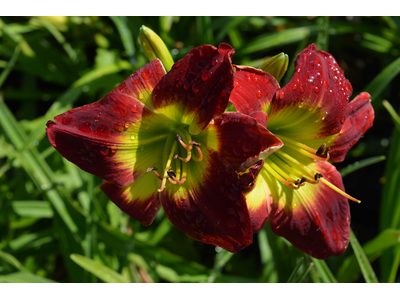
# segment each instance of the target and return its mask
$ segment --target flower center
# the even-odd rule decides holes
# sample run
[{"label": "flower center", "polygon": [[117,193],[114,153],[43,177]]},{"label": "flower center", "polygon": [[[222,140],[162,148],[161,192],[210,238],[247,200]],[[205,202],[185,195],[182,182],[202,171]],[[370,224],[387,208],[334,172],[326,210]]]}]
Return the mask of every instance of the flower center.
[{"label": "flower center", "polygon": [[[203,154],[201,150],[201,144],[193,141],[188,131],[182,128],[174,129],[174,133],[170,134],[167,139],[163,150],[162,161],[162,165],[164,166],[162,176],[156,172],[157,168],[153,167],[147,169],[147,173],[153,171],[154,173],[161,181],[160,187],[157,191],[162,192],[165,188],[167,180],[172,184],[182,184],[186,181],[187,173],[187,163],[192,159],[197,162],[201,161],[203,158]],[[192,152],[193,146],[195,146],[197,150],[197,155]],[[182,157],[180,153],[186,151],[186,157]]]},{"label": "flower center", "polygon": [[325,179],[322,174],[315,171],[308,167],[309,164],[315,161],[329,161],[329,148],[324,143],[316,150],[306,145],[285,136],[277,134],[275,135],[284,142],[284,146],[265,159],[264,168],[279,181],[285,185],[293,189],[298,189],[306,184],[306,183],[315,184],[322,182],[335,191],[349,199],[358,203],[362,202],[349,195]]}]

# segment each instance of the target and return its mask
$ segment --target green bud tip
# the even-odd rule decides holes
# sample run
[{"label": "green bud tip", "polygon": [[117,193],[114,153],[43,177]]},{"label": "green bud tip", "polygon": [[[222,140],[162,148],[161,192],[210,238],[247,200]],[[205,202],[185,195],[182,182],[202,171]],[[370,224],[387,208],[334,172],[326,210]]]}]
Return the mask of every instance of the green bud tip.
[{"label": "green bud tip", "polygon": [[285,73],[288,67],[289,61],[288,55],[282,52],[282,53],[276,55],[266,60],[260,67],[260,69],[272,75],[278,82],[281,80]]},{"label": "green bud tip", "polygon": [[167,47],[163,41],[154,31],[147,27],[143,25],[140,29],[139,36],[142,47],[147,58],[151,61],[158,58],[163,64],[167,72],[171,69],[174,62],[170,53]]}]

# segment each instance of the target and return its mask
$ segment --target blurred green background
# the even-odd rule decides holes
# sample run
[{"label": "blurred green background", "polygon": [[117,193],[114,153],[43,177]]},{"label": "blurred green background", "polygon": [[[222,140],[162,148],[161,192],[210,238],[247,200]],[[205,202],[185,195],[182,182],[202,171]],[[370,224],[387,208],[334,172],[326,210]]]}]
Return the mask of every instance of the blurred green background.
[{"label": "blurred green background", "polygon": [[[398,115],[400,88],[400,17],[0,17],[0,282],[378,282],[400,282],[398,271],[400,260],[400,119]],[[96,101],[109,92],[133,72],[148,62],[139,44],[139,28],[143,25],[153,29],[165,42],[176,62],[193,48],[206,43],[217,46],[221,42],[230,43],[236,50],[232,63],[257,67],[268,57],[284,52],[290,56],[289,68],[281,83],[282,87],[293,74],[293,61],[297,54],[308,45],[315,42],[318,48],[330,52],[336,59],[354,88],[353,97],[364,90],[370,93],[376,116],[373,126],[348,154],[345,162],[335,165],[342,172],[346,192],[361,200],[361,204],[350,203],[352,218],[351,244],[342,256],[320,261],[303,254],[285,240],[272,234],[268,224],[254,238],[254,243],[236,255],[191,239],[173,227],[161,210],[152,226],[145,227],[121,212],[98,188],[102,180],[86,173],[64,159],[51,147],[45,135],[46,122],[66,110]]]}]

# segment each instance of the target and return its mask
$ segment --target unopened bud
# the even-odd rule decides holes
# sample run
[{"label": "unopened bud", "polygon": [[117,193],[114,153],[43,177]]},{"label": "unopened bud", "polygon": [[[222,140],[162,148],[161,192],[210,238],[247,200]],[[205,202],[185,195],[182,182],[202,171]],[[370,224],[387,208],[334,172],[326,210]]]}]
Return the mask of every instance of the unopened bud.
[{"label": "unopened bud", "polygon": [[141,45],[147,58],[151,61],[156,59],[160,59],[164,66],[167,72],[171,69],[174,62],[171,55],[162,39],[153,31],[149,28],[143,25],[140,29],[139,37],[141,42]]},{"label": "unopened bud", "polygon": [[273,76],[278,82],[281,80],[285,73],[288,67],[289,61],[288,55],[283,52],[279,54],[269,58],[260,66],[260,69],[268,73]]}]

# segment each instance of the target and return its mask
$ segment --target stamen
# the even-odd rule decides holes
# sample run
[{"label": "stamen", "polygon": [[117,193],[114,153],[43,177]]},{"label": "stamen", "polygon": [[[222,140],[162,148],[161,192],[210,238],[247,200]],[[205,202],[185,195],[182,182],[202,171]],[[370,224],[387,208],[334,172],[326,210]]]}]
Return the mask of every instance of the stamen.
[{"label": "stamen", "polygon": [[303,174],[310,178],[312,178],[314,177],[310,174],[314,173],[308,168],[304,165],[302,164],[291,156],[286,153],[282,151],[277,151],[273,154],[277,154],[279,156],[283,157],[283,158],[288,160],[295,164],[299,169],[301,172]]},{"label": "stamen", "polygon": [[192,149],[192,146],[187,146],[183,141],[182,137],[178,134],[175,137],[175,138],[185,149],[189,151],[190,150]]},{"label": "stamen", "polygon": [[201,144],[200,143],[193,141],[189,141],[189,144],[197,146],[199,146],[200,148]]},{"label": "stamen", "polygon": [[[326,161],[330,160],[329,159],[329,155],[326,156],[328,157],[321,157],[317,154],[323,150],[320,150],[322,146],[324,150],[326,146],[326,144],[321,145],[318,150],[316,150],[306,145],[281,135],[276,134],[276,136],[280,139],[285,142],[285,145],[305,155],[306,156],[311,158],[315,160]],[[321,154],[324,153],[323,151]]]},{"label": "stamen", "polygon": [[175,153],[175,149],[177,145],[176,141],[175,143],[174,141],[170,150],[170,155],[169,153],[168,159],[165,165],[162,182],[160,188],[157,190],[160,192],[162,192],[165,188],[167,177],[167,172],[169,171],[171,163],[173,156],[174,151]]},{"label": "stamen", "polygon": [[[271,166],[279,173],[283,176],[287,178],[287,181],[289,181],[294,184],[296,184],[297,180],[294,180],[292,177],[282,170],[283,169],[291,174],[293,171],[291,167],[284,162],[279,159],[279,158],[272,155],[273,156],[269,156],[269,158],[272,162],[272,164]],[[302,176],[300,175],[301,176],[296,176],[298,177]]]},{"label": "stamen", "polygon": [[158,170],[158,168],[154,167],[150,167],[152,168],[149,168],[145,171],[148,173],[152,171],[154,171],[154,173],[160,180],[164,180],[163,179],[155,170]]},{"label": "stamen", "polygon": [[340,194],[348,199],[358,203],[361,203],[361,201],[349,195],[331,183],[325,179],[324,178],[320,178],[321,181],[329,187],[331,188]]},{"label": "stamen", "polygon": [[[293,189],[299,189],[299,187],[298,186],[294,186],[292,185],[287,181],[271,167],[269,163],[271,161],[268,159],[266,159],[264,165],[264,166],[268,171],[269,172],[277,179],[282,183],[289,187]],[[267,161],[268,160],[270,161]]]},{"label": "stamen", "polygon": [[198,162],[202,160],[203,159],[203,155],[201,150],[199,146],[196,145],[197,150],[199,154],[199,157],[198,158],[193,155],[193,160],[194,160]]},{"label": "stamen", "polygon": [[325,152],[327,148],[325,143],[323,143],[318,149],[315,154],[318,156],[320,156],[325,153]]},{"label": "stamen", "polygon": [[171,183],[174,184],[178,183],[179,184],[183,184],[186,180],[186,178],[181,179],[183,180],[178,180],[176,177],[176,175],[174,171],[173,170],[169,170],[167,173],[169,177],[170,178],[168,178]]},{"label": "stamen", "polygon": [[189,155],[185,158],[182,158],[178,153],[174,155],[174,157],[172,158],[176,159],[180,159],[182,161],[186,162],[190,161],[191,157],[191,152],[189,149],[188,154]]}]

